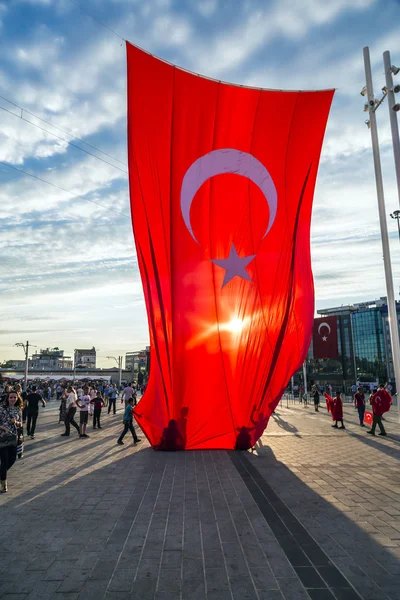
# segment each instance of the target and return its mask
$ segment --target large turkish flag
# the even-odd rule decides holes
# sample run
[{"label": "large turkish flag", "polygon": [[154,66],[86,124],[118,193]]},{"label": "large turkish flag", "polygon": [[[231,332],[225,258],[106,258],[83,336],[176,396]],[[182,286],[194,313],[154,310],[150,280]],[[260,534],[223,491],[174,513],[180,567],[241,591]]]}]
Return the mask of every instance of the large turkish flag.
[{"label": "large turkish flag", "polygon": [[195,75],[161,61],[128,43],[128,140],[130,189],[133,227],[149,322],[151,350],[151,372],[147,391],[135,410],[136,419],[155,449],[249,448],[260,437],[290,378],[304,360],[310,341],[314,307],[313,282],[310,261],[309,235],[312,201],[322,143],[333,92],[286,92],[251,89],[223,83]]}]

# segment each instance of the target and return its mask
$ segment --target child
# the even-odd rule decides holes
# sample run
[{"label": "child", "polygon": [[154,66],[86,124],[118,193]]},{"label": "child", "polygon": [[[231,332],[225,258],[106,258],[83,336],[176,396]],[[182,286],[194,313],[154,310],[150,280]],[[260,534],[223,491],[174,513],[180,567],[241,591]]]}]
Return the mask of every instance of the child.
[{"label": "child", "polygon": [[119,438],[117,442],[119,445],[123,445],[123,438],[130,429],[133,439],[134,443],[135,444],[141,441],[137,436],[133,424],[133,417],[132,412],[134,399],[130,398],[127,405],[125,409],[124,417],[123,421],[124,425],[124,429]]},{"label": "child", "polygon": [[332,414],[332,418],[336,423],[331,427],[338,428],[338,422],[341,422],[341,426],[340,429],[345,429],[343,421],[343,406],[341,397],[339,391],[337,391],[336,396],[333,400],[331,407]]},{"label": "child", "polygon": [[104,401],[103,399],[100,391],[98,391],[96,397],[91,400],[90,403],[94,405],[93,420],[93,429],[96,429],[96,423],[99,430],[102,428],[100,424],[100,419],[102,407],[104,406]]},{"label": "child", "polygon": [[88,421],[88,414],[90,402],[91,402],[89,393],[89,389],[86,385],[83,390],[83,394],[76,403],[80,410],[80,438],[86,438],[90,437],[86,434],[86,430]]}]

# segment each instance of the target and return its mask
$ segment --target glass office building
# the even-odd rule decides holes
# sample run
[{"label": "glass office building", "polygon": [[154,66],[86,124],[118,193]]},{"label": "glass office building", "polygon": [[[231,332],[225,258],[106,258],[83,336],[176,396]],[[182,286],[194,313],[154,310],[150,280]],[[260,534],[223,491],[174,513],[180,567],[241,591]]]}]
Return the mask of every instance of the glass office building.
[{"label": "glass office building", "polygon": [[[379,382],[390,382],[394,388],[394,376],[386,297],[378,300],[351,305],[325,309],[317,311],[319,316],[336,316],[338,332],[338,359],[314,359],[311,344],[307,360],[307,367],[308,379],[319,383],[340,386],[346,389],[352,386],[355,382],[375,384]],[[400,303],[396,303],[399,329],[400,327]]]}]

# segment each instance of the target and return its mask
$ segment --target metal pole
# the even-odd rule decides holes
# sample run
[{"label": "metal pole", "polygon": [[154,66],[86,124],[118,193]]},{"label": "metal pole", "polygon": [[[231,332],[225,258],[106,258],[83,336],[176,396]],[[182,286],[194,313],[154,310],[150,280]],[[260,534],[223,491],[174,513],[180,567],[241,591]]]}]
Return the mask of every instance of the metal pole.
[{"label": "metal pole", "polygon": [[119,389],[121,389],[122,375],[122,356],[119,356],[118,360],[119,372]]},{"label": "metal pole", "polygon": [[354,335],[352,315],[351,311],[349,315],[350,319],[350,327],[352,340],[353,358],[354,379],[354,384],[357,385],[357,376],[356,357],[355,350]]},{"label": "metal pole", "polygon": [[391,129],[394,158],[398,193],[399,205],[400,203],[400,143],[399,130],[397,118],[397,113],[392,109],[396,103],[393,79],[393,75],[391,69],[391,60],[389,51],[385,51],[383,55],[384,66],[386,81],[387,92],[389,113]]},{"label": "metal pole", "polygon": [[303,364],[303,376],[304,392],[307,396],[307,380],[306,363],[306,359]]},{"label": "metal pole", "polygon": [[26,342],[25,353],[25,365],[24,384],[24,391],[27,391],[28,372],[29,368],[29,341]]},{"label": "metal pole", "polygon": [[400,421],[400,405],[398,392],[400,388],[400,358],[399,337],[395,297],[392,272],[390,253],[388,232],[384,197],[383,180],[382,176],[376,115],[374,110],[375,106],[369,50],[366,46],[363,50],[367,92],[369,105],[370,125],[377,194],[381,234],[385,275],[388,304],[389,322],[395,380],[399,419]]}]

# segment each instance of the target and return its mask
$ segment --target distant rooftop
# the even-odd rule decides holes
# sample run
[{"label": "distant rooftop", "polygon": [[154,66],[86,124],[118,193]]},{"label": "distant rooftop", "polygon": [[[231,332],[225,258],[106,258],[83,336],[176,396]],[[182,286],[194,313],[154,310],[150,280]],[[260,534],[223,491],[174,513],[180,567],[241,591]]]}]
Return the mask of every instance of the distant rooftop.
[{"label": "distant rooftop", "polygon": [[331,314],[348,313],[352,311],[362,310],[366,310],[374,308],[378,308],[387,305],[387,297],[381,297],[381,298],[369,301],[347,305],[342,305],[338,307],[327,308],[318,310],[317,313],[324,316]]}]

